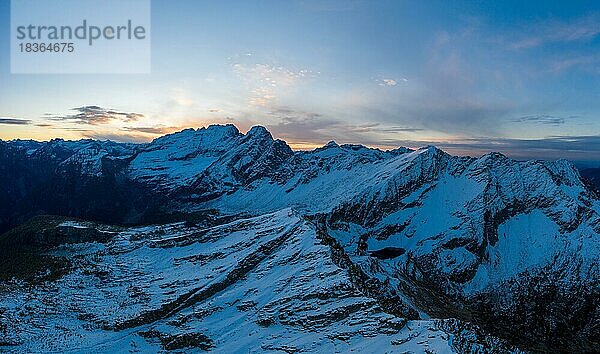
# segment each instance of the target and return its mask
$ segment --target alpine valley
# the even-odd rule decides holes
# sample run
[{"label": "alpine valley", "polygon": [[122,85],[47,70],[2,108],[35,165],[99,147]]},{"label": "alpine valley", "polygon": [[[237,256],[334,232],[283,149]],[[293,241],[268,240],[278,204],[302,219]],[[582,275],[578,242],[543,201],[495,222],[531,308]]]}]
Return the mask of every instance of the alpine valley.
[{"label": "alpine valley", "polygon": [[516,161],[496,152],[477,158],[452,156],[435,147],[383,151],[358,145],[329,144],[312,151],[294,151],[283,141],[274,139],[266,129],[257,125],[243,135],[234,125],[214,125],[166,135],[144,145],[91,140],[0,141],[0,352],[111,352],[209,351],[221,353],[276,352],[447,353],[600,352],[600,203],[598,191],[569,161]]}]

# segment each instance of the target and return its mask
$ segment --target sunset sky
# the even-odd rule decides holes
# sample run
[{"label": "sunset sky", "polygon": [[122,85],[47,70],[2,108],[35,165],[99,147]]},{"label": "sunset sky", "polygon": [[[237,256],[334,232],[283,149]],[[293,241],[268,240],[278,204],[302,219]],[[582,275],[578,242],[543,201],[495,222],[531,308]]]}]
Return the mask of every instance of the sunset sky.
[{"label": "sunset sky", "polygon": [[242,1],[152,0],[152,73],[131,75],[10,75],[10,1],[0,0],[0,139],[30,138],[44,141],[55,137],[109,139],[119,141],[148,141],[160,135],[187,127],[199,127],[214,123],[235,123],[243,132],[256,123],[266,126],[276,137],[288,141],[294,148],[313,148],[330,140],[387,148],[434,144],[454,153],[478,155],[495,149],[517,158],[568,158],[579,161],[600,161],[600,3],[589,1],[355,1]]}]

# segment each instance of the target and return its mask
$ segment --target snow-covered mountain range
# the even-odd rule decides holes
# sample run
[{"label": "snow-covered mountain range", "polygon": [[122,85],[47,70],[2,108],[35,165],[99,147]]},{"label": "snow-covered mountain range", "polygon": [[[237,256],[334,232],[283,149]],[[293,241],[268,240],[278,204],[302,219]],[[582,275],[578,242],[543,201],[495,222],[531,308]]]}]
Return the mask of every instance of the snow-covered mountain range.
[{"label": "snow-covered mountain range", "polygon": [[[37,142],[29,141],[0,142],[0,167],[3,204],[1,225],[4,231],[39,213],[73,216],[89,221],[30,222],[2,236],[0,246],[12,254],[40,254],[53,265],[15,276],[6,271],[1,304],[0,341],[18,351],[75,350],[154,350],[190,347],[228,352],[280,351],[443,352],[594,351],[600,349],[600,202],[595,190],[568,161],[516,161],[494,152],[478,158],[452,156],[434,147],[385,151],[357,145],[328,144],[314,151],[294,151],[283,141],[274,139],[264,127],[254,127],[244,135],[231,125],[217,125],[165,135],[148,144],[122,144],[89,140]],[[111,227],[91,221],[115,224],[149,224],[153,226]]]}]

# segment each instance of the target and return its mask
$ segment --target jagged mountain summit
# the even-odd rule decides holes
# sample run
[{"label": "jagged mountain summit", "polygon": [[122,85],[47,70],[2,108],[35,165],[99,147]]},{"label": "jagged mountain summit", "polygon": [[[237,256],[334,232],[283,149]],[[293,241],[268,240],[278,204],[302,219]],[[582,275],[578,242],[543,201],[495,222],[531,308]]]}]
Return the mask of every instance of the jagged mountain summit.
[{"label": "jagged mountain summit", "polygon": [[[4,204],[2,223],[4,230],[38,214],[56,214],[116,224],[155,224],[147,227],[113,228],[93,223],[39,223],[6,233],[1,240],[5,249],[18,249],[17,254],[39,254],[53,264],[39,289],[25,289],[22,282],[39,281],[40,275],[13,277],[3,285],[7,300],[0,301],[0,307],[31,306],[43,313],[62,313],[66,305],[53,302],[65,296],[81,299],[81,307],[63,316],[32,314],[22,325],[50,321],[65,328],[53,332],[42,326],[39,334],[3,324],[6,341],[21,350],[61,349],[91,343],[94,349],[112,351],[107,341],[117,337],[144,350],[184,348],[188,345],[219,351],[365,351],[372,347],[382,351],[424,350],[468,352],[545,351],[595,351],[600,349],[600,274],[600,200],[569,161],[516,161],[494,152],[478,158],[452,156],[435,147],[384,151],[357,145],[339,145],[333,142],[313,151],[294,151],[283,141],[274,139],[264,127],[254,127],[244,135],[234,125],[215,126],[166,135],[148,144],[123,144],[86,140],[71,142],[56,140],[46,143],[23,141],[0,142],[0,153]],[[86,308],[87,301],[106,301],[109,312]],[[17,318],[18,312],[5,310],[5,319]],[[90,272],[90,264],[107,271]],[[211,314],[197,315],[200,309],[211,310]],[[289,264],[299,273],[289,274]],[[62,296],[50,289],[64,289]]]}]

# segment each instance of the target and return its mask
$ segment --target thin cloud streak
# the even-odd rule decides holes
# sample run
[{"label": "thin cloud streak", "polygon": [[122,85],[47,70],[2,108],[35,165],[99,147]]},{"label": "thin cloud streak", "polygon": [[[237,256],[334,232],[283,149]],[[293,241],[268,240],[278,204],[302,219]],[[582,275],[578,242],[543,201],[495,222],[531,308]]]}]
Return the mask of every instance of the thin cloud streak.
[{"label": "thin cloud streak", "polygon": [[529,33],[531,34],[511,43],[510,47],[515,50],[528,49],[544,45],[549,43],[582,41],[594,39],[600,32],[600,17],[597,13],[589,16],[582,17],[570,22],[564,22],[553,20],[542,22],[525,29],[522,33]]},{"label": "thin cloud streak", "polygon": [[157,135],[169,134],[184,129],[180,127],[127,127],[123,129],[129,132],[136,132]]},{"label": "thin cloud streak", "polygon": [[571,120],[579,117],[574,115],[566,117],[561,117],[552,115],[542,114],[537,114],[535,115],[526,115],[512,120],[512,122],[517,123],[531,123],[536,124],[551,125],[556,126],[565,124],[567,120]]},{"label": "thin cloud streak", "polygon": [[113,121],[128,122],[134,122],[144,117],[144,115],[139,113],[133,113],[121,112],[116,110],[103,108],[98,106],[81,106],[83,107],[72,108],[71,111],[79,112],[74,114],[60,116],[44,117],[47,119],[54,121],[65,121],[79,124],[100,125],[107,124]]},{"label": "thin cloud streak", "polygon": [[14,118],[0,118],[0,124],[3,125],[28,125],[32,123],[32,121],[30,120]]}]

